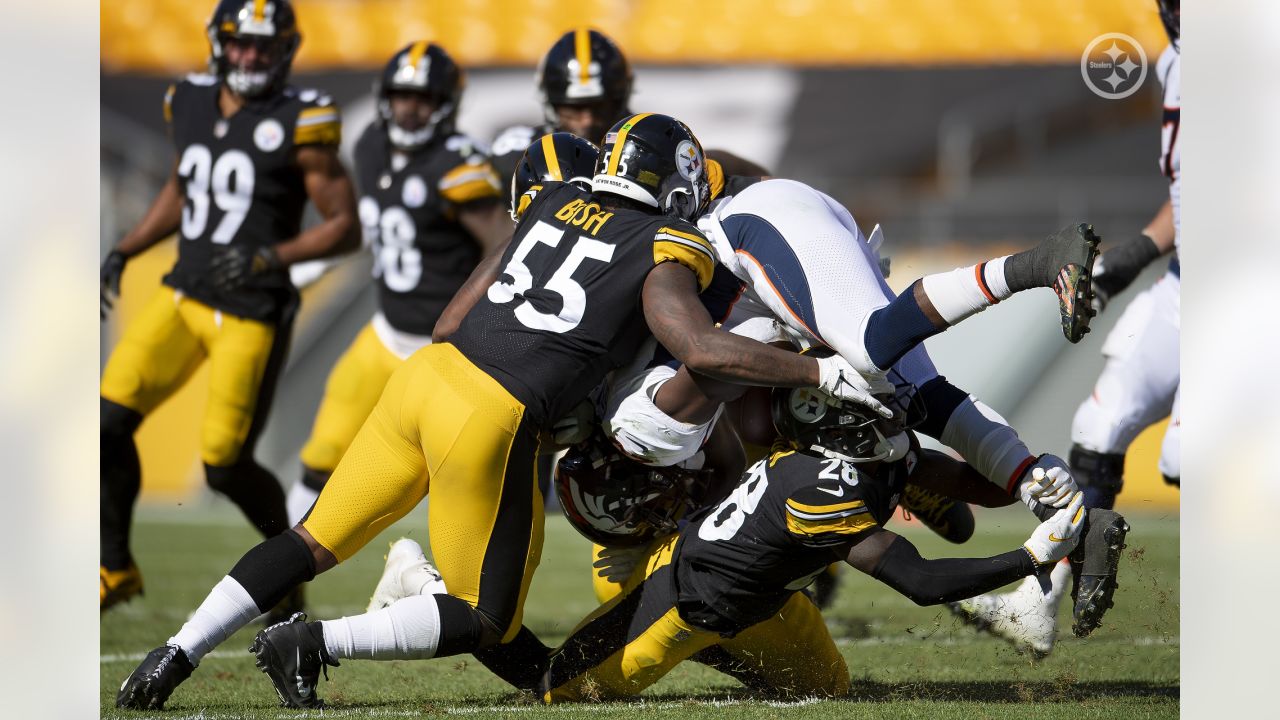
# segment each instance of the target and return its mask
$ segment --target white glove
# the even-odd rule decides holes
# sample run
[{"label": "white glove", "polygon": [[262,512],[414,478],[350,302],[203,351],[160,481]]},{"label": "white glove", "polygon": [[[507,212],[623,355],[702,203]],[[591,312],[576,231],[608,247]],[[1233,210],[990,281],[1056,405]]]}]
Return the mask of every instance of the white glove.
[{"label": "white glove", "polygon": [[599,557],[593,564],[599,576],[611,582],[620,584],[625,583],[646,555],[646,546],[639,547],[615,548],[603,547]]},{"label": "white glove", "polygon": [[574,445],[586,440],[594,428],[596,419],[594,405],[588,400],[583,400],[572,409],[563,417],[553,423],[552,428],[553,439],[557,445],[566,446]]},{"label": "white glove", "polygon": [[1019,487],[1020,498],[1033,512],[1037,503],[1049,507],[1060,508],[1065,507],[1072,497],[1079,489],[1070,472],[1067,462],[1056,456],[1049,454],[1044,454],[1039,457],[1028,473],[1024,473],[1024,478]]},{"label": "white glove", "polygon": [[817,358],[820,377],[819,389],[831,397],[839,401],[849,401],[869,408],[886,418],[893,418],[893,411],[872,396],[876,394],[892,393],[895,385],[882,376],[875,377],[868,379],[859,373],[839,355],[824,358]]},{"label": "white glove", "polygon": [[1066,507],[1059,510],[1051,517],[1040,524],[1023,547],[1029,552],[1036,563],[1043,566],[1054,563],[1066,556],[1076,547],[1086,514],[1082,492],[1077,492]]}]

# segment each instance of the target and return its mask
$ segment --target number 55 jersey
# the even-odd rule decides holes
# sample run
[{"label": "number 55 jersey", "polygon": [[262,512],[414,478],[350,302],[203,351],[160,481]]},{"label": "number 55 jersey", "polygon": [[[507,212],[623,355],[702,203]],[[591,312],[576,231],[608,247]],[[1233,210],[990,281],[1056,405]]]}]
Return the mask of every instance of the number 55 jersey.
[{"label": "number 55 jersey", "polygon": [[219,105],[219,85],[213,76],[193,75],[171,87],[166,95],[164,111],[178,155],[178,178],[184,198],[177,264],[164,279],[164,283],[216,309],[249,319],[274,322],[293,291],[287,272],[281,270],[261,276],[250,285],[230,293],[215,290],[208,281],[209,266],[216,245],[271,246],[298,235],[307,195],[294,150],[305,145],[336,145],[340,142],[341,122],[339,111],[327,96],[315,91],[286,87],[283,92],[250,101],[230,117],[222,117]]},{"label": "number 55 jersey", "polygon": [[601,381],[607,372],[634,358],[641,342],[649,336],[641,305],[641,291],[648,272],[658,264],[674,260],[694,271],[700,292],[710,283],[715,263],[711,243],[692,225],[667,216],[624,209],[603,209],[597,198],[565,182],[533,186],[519,202],[523,217],[499,266],[502,274],[468,314],[450,341],[475,365],[492,377],[525,406],[527,417],[540,426],[561,417]]}]

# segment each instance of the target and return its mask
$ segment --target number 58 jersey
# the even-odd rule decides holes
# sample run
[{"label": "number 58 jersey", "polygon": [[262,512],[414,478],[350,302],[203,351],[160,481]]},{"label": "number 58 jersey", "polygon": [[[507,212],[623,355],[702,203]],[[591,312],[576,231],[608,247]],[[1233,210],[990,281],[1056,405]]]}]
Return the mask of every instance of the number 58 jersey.
[{"label": "number 58 jersey", "polygon": [[693,225],[667,216],[626,209],[602,209],[598,198],[564,182],[536,185],[519,201],[524,212],[511,242],[499,263],[500,275],[464,319],[450,340],[469,360],[492,377],[525,406],[525,415],[540,427],[559,418],[580,401],[613,369],[633,359],[649,333],[641,307],[641,289],[650,270],[661,262],[680,262],[695,273],[700,291],[709,285],[715,265],[713,246]]},{"label": "number 58 jersey", "polygon": [[213,76],[193,75],[169,88],[163,109],[178,156],[177,176],[184,198],[177,263],[163,282],[212,307],[252,320],[274,320],[293,290],[286,272],[280,271],[256,279],[253,284],[230,293],[216,291],[208,282],[209,264],[217,245],[271,246],[298,235],[308,195],[293,150],[304,145],[338,146],[342,122],[337,108],[320,92],[289,87],[268,97],[250,101],[230,117],[222,117],[219,106],[220,83]]}]

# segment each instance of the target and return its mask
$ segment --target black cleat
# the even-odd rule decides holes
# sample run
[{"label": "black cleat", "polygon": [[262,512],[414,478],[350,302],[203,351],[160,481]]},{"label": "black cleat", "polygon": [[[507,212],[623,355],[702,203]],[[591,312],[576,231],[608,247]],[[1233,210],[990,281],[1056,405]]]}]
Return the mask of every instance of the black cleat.
[{"label": "black cleat", "polygon": [[139,710],[162,710],[165,703],[174,690],[192,674],[194,668],[181,647],[166,645],[151,651],[121,686],[116,699],[116,707]]},{"label": "black cleat", "polygon": [[322,670],[327,680],[327,666],[339,666],[338,662],[328,656],[319,622],[305,623],[305,613],[296,613],[289,620],[266,628],[258,633],[249,649],[256,657],[256,666],[269,676],[283,707],[299,709],[324,707],[324,702],[315,694]]},{"label": "black cleat", "polygon": [[937,534],[950,542],[959,544],[967,541],[973,534],[975,527],[975,520],[971,509],[968,504],[915,485],[908,483],[905,487],[901,500],[901,504],[905,512],[916,517]]},{"label": "black cleat", "polygon": [[1090,320],[1098,313],[1093,307],[1092,274],[1101,238],[1094,233],[1092,225],[1082,223],[1060,230],[1041,244],[1049,247],[1052,266],[1058,272],[1051,286],[1058,296],[1063,334],[1070,343],[1077,343],[1088,333]]},{"label": "black cleat", "polygon": [[1114,594],[1118,586],[1117,571],[1129,526],[1123,517],[1114,511],[1098,508],[1089,508],[1080,542],[1069,557],[1073,574],[1074,621],[1072,629],[1076,636],[1085,637],[1102,624],[1102,618],[1114,603]]}]

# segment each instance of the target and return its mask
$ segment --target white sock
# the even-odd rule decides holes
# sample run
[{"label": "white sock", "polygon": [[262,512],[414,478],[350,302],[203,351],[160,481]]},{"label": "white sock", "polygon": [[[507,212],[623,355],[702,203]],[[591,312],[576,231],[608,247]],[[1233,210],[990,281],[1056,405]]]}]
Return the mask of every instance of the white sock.
[{"label": "white sock", "polygon": [[926,276],[922,280],[925,292],[934,307],[949,325],[953,325],[1012,295],[1004,278],[1004,263],[1008,256],[1004,256],[989,262]]},{"label": "white sock", "polygon": [[170,638],[167,644],[181,646],[193,666],[198,665],[201,658],[223,641],[251,622],[262,613],[245,589],[233,578],[226,576],[217,584],[191,617],[174,636]]},{"label": "white sock", "polygon": [[296,526],[310,509],[318,497],[319,493],[299,480],[293,484],[287,496],[287,515],[290,526]]},{"label": "white sock", "polygon": [[1046,605],[1056,607],[1067,590],[1071,576],[1070,562],[1065,558],[1056,563],[1050,574],[1052,585],[1048,593],[1043,595],[1043,600]]},{"label": "white sock", "polygon": [[381,610],[331,621],[321,621],[326,647],[331,656],[341,659],[349,658],[383,660],[425,659],[434,657],[440,640],[440,618],[434,595],[413,595],[401,599]]}]

